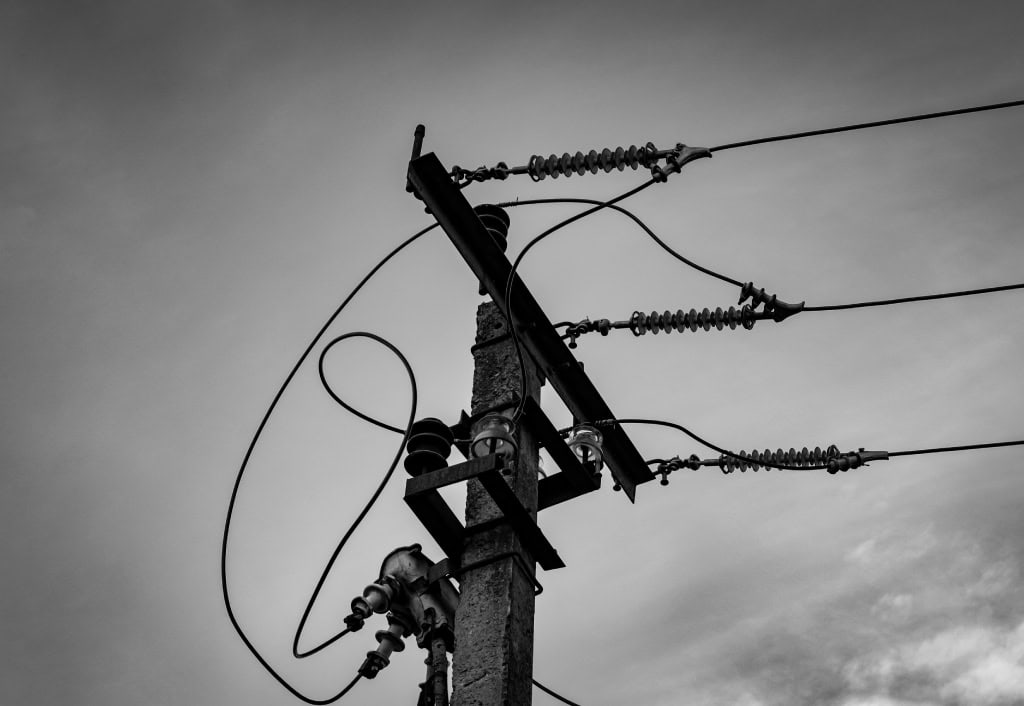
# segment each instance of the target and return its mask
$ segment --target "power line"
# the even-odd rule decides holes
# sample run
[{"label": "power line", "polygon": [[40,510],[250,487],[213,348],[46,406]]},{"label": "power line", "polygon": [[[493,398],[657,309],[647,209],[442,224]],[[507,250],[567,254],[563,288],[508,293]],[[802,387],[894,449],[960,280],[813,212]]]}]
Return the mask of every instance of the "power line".
[{"label": "power line", "polygon": [[[248,638],[237,619],[231,604],[227,578],[227,554],[230,525],[241,482],[252,454],[278,403],[302,365],[329,328],[354,297],[377,272],[396,255],[439,224],[435,223],[415,233],[392,250],[369,271],[328,318],[297,360],[273,398],[262,418],[247,448],[233,484],[224,523],[221,551],[220,570],[223,599],[229,620],[242,641],[264,669],[290,693],[304,702],[318,706],[332,703],[343,697],[358,681],[358,676],[339,693],[329,699],[321,700],[311,699],[300,692],[279,674],[267,661]],[[341,637],[336,635],[332,641]]]},{"label": "power line", "polygon": [[1015,440],[1013,441],[1008,441],[988,443],[973,444],[957,446],[928,448],[922,449],[898,451],[889,453],[889,457],[898,456],[907,456],[961,451],[1024,445],[1024,440]]},{"label": "power line", "polygon": [[535,679],[533,679],[533,685],[545,693],[559,701],[570,706],[579,706],[581,705],[568,699],[542,684]]},{"label": "power line", "polygon": [[[511,296],[513,284],[518,266],[530,249],[547,237],[568,225],[600,210],[613,205],[634,195],[663,180],[658,178],[652,178],[638,186],[606,201],[599,202],[591,208],[587,209],[561,221],[543,232],[528,242],[513,263],[506,283],[505,296],[506,300],[505,315],[509,323],[510,334],[519,364],[521,376],[521,388],[526,390],[526,371],[522,348],[516,328],[512,323],[512,308],[513,302]],[[518,404],[513,414],[513,420],[517,420],[522,415],[524,399]]]},{"label": "power line", "polygon": [[[390,465],[367,502],[346,531],[332,553],[321,574],[303,612],[296,630],[292,646],[293,656],[297,658],[307,657],[320,651],[350,632],[347,628],[311,650],[300,652],[298,646],[302,632],[318,596],[332,568],[350,538],[377,501],[385,487],[391,478],[404,451],[416,413],[417,405],[417,387],[415,375],[408,361],[398,348],[382,337],[366,332],[353,332],[339,336],[331,341],[321,352],[318,365],[321,381],[336,401],[341,401],[330,389],[323,371],[324,358],[335,345],[345,340],[356,337],[368,338],[385,346],[400,359],[408,375],[412,391],[409,417],[402,441]],[[365,415],[359,414],[361,418],[368,419]],[[380,426],[388,427],[375,421]]]},{"label": "power line", "polygon": [[803,311],[831,311],[880,306],[967,296],[1019,289],[1024,289],[1024,283],[1018,283],[984,288],[915,296],[891,299],[829,305],[805,306]]},{"label": "power line", "polygon": [[499,203],[498,207],[513,207],[525,205],[553,204],[562,203],[578,203],[595,205],[600,206],[604,203],[604,207],[619,212],[633,220],[651,239],[671,256],[692,268],[702,273],[738,287],[742,287],[744,283],[700,265],[682,255],[666,243],[649,228],[646,223],[631,211],[623,207],[594,199],[580,198],[547,198],[545,199],[530,199]]},{"label": "power line", "polygon": [[724,144],[710,148],[710,152],[714,153],[743,147],[799,139],[810,137],[898,124],[993,110],[1015,107],[1024,106],[1024,99],[1006,102],[938,112],[914,115],[877,121],[853,124],[829,128],[773,136]]},{"label": "power line", "polygon": [[[828,464],[796,466],[785,464],[773,463],[762,458],[754,458],[732,452],[718,446],[706,440],[682,425],[670,421],[644,418],[622,418],[620,419],[600,420],[593,423],[597,426],[605,426],[613,424],[638,424],[667,427],[682,432],[699,443],[712,449],[721,454],[750,463],[772,468],[799,471],[820,470],[828,468]],[[1024,440],[1011,440],[1007,441],[971,444],[956,446],[916,449],[891,452],[886,452],[889,457],[920,455],[1024,445]]]}]

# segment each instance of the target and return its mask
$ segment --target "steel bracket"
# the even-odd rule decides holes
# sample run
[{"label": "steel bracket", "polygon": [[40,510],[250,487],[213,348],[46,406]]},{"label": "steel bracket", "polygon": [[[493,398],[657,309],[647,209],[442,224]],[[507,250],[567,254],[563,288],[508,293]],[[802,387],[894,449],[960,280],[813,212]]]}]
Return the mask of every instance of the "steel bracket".
[{"label": "steel bracket", "polygon": [[448,557],[461,557],[467,531],[445,502],[437,489],[477,477],[500,511],[503,518],[517,535],[522,545],[543,569],[552,570],[566,566],[558,554],[500,473],[505,468],[502,456],[488,455],[411,478],[406,483],[405,501]]}]

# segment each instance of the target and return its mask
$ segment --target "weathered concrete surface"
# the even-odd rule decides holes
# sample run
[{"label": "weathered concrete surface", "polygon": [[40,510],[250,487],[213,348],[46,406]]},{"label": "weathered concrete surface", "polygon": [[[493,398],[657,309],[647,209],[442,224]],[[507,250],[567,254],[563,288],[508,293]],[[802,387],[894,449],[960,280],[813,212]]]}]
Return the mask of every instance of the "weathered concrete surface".
[{"label": "weathered concrete surface", "polygon": [[[461,602],[456,616],[452,706],[529,706],[532,701],[532,674],[535,600],[532,581],[510,557],[466,573],[461,582]],[[474,354],[473,413],[503,404],[511,412],[514,394],[520,391],[520,368],[511,340],[506,339],[475,349]],[[463,566],[507,552],[520,550],[519,543],[506,525],[492,523],[500,515],[480,483],[473,479],[467,488],[466,528],[484,525],[480,532],[469,534],[463,556]],[[505,477],[523,503],[536,518],[538,456],[535,441],[520,429],[517,439],[520,451],[517,466]],[[496,305],[489,302],[479,306],[477,317],[477,344],[508,333],[507,323]],[[539,400],[540,382],[531,360],[527,357],[527,394]],[[532,557],[523,552],[531,572],[535,567]]]}]

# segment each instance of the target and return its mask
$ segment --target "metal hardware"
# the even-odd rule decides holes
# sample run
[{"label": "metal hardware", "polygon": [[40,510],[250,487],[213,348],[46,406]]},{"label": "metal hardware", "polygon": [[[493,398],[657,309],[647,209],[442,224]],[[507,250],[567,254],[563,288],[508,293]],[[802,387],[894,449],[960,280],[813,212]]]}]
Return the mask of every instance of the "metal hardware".
[{"label": "metal hardware", "polygon": [[[483,281],[496,304],[507,310],[505,291],[511,272],[511,263],[486,234],[486,230],[462,194],[452,183],[437,157],[429,153],[410,163],[410,178],[418,192],[476,275]],[[615,416],[559,336],[546,315],[518,276],[512,277],[512,322],[520,333],[520,341],[563,400],[570,413],[581,419],[603,419]],[[605,430],[604,453],[605,461],[614,478],[624,486],[625,495],[633,502],[637,484],[654,479],[636,448],[622,429]]]},{"label": "metal hardware", "polygon": [[[565,564],[501,474],[504,464],[503,458],[497,455],[489,455],[409,479],[406,485],[405,501],[445,553],[451,558],[461,556],[467,531],[438,493],[439,488],[477,477],[502,514],[502,521],[507,522],[518,536],[524,547],[545,570],[561,569]],[[479,531],[479,527],[474,527],[471,531]]]},{"label": "metal hardware", "polygon": [[749,297],[754,308],[764,303],[764,312],[770,314],[773,321],[780,322],[804,309],[805,302],[800,302],[796,304],[791,304],[778,299],[776,295],[767,295],[763,288],[755,288],[752,282],[747,282],[741,289],[741,293],[737,304],[743,304]]},{"label": "metal hardware", "polygon": [[828,473],[833,474],[857,468],[871,461],[882,460],[889,460],[889,453],[885,451],[866,451],[862,448],[857,452],[852,452],[840,455],[828,461]]}]

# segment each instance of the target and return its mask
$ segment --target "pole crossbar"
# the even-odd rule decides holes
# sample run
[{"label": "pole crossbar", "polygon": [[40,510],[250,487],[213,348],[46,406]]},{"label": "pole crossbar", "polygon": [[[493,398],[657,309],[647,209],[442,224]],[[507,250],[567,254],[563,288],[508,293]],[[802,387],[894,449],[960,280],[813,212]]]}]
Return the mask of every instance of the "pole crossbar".
[{"label": "pole crossbar", "polygon": [[[504,311],[509,311],[505,293],[512,265],[491,237],[464,196],[452,183],[449,175],[433,152],[410,161],[409,182],[437,220],[493,300]],[[574,416],[584,422],[614,417],[608,406],[519,276],[515,275],[511,286],[512,322],[524,347]],[[654,476],[633,443],[621,428],[613,427],[604,432],[603,454],[608,468],[631,502],[635,500],[635,488],[639,484],[653,480]]]}]

